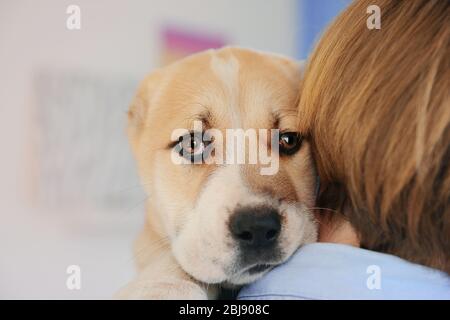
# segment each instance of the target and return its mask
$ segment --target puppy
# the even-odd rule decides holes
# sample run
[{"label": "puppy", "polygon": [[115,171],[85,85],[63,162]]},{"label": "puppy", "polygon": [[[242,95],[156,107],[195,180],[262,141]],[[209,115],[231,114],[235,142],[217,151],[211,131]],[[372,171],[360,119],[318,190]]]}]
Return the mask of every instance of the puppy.
[{"label": "puppy", "polygon": [[[316,241],[317,229],[311,208],[315,198],[315,174],[308,142],[296,132],[297,98],[301,76],[300,64],[283,57],[244,49],[227,47],[219,50],[211,50],[196,54],[154,72],[143,81],[129,111],[128,134],[143,186],[148,194],[146,224],[136,243],[135,256],[139,272],[136,278],[115,296],[122,299],[216,299],[221,287],[235,288],[256,280],[275,266],[287,260],[300,245]],[[230,155],[230,150],[218,146],[231,138],[225,130],[259,131],[255,146],[266,149],[278,160],[278,165],[273,172],[262,174],[264,166],[261,162],[220,162],[213,159]],[[254,150],[249,147],[243,151],[233,146],[246,160]],[[212,128],[216,134],[206,140],[204,133]]]}]

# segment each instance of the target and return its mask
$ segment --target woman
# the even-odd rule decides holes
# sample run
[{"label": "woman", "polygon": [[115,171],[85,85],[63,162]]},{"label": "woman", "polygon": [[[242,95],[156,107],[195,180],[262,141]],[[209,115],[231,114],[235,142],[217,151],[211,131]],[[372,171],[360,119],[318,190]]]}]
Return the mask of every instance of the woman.
[{"label": "woman", "polygon": [[[259,281],[240,292],[240,299],[282,298],[331,299],[450,299],[450,22],[450,2],[437,0],[399,1],[395,0],[364,0],[355,2],[337,18],[321,39],[310,59],[303,82],[300,106],[300,131],[311,140],[321,184],[317,206],[330,208],[317,213],[320,224],[320,243],[304,246],[287,263],[272,271]],[[381,10],[381,30],[369,30],[366,25],[367,9],[371,5],[378,5]]]}]

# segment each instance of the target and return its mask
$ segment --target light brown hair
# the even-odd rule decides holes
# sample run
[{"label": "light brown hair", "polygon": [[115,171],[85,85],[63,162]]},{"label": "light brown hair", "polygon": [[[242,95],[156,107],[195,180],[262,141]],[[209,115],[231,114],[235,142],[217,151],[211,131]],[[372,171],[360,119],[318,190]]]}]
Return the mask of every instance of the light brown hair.
[{"label": "light brown hair", "polygon": [[[450,273],[450,25],[450,1],[430,0],[401,1],[395,0],[361,0],[353,3],[330,25],[312,54],[306,70],[300,102],[300,131],[310,137],[322,185],[318,200],[318,204],[344,213],[359,235],[362,247],[377,251],[390,253],[411,261],[440,269]],[[369,5],[378,5],[381,10],[381,30],[369,30],[365,22],[369,16],[366,10]]]}]

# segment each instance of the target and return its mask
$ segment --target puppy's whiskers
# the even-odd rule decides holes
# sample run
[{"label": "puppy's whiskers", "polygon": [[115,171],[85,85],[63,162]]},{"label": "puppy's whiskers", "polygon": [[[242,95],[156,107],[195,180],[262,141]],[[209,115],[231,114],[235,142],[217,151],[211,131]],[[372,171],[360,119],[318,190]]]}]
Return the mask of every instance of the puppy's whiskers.
[{"label": "puppy's whiskers", "polygon": [[305,208],[312,211],[315,210],[319,210],[330,211],[337,214],[342,214],[342,213],[336,210],[330,208],[318,207],[307,207]]}]

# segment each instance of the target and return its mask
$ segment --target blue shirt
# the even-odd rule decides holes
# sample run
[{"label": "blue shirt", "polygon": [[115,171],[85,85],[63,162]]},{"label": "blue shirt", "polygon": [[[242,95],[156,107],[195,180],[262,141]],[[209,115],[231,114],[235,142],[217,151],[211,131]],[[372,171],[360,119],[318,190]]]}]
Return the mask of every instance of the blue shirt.
[{"label": "blue shirt", "polygon": [[259,280],[245,287],[240,291],[238,299],[256,300],[267,299],[427,299],[450,299],[450,276],[443,272],[420,265],[411,263],[398,257],[341,244],[323,243],[315,243],[302,246],[286,263],[272,270]]}]

